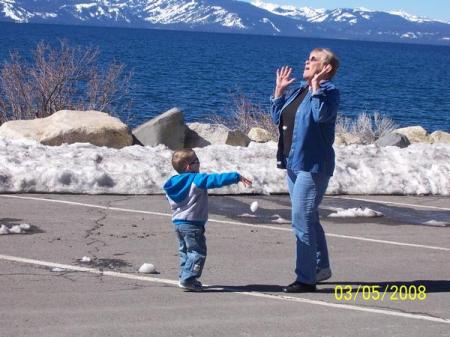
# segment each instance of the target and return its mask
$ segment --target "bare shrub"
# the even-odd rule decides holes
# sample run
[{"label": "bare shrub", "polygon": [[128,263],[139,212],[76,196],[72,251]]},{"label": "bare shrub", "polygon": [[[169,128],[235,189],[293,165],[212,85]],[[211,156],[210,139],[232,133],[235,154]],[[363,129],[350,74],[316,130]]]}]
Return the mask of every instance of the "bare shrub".
[{"label": "bare shrub", "polygon": [[59,47],[53,47],[46,43],[40,41],[33,53],[32,62],[27,62],[18,52],[11,52],[9,60],[4,63],[0,73],[0,123],[13,119],[29,119],[46,117],[57,111],[65,109],[84,110],[96,110],[114,114],[120,109],[123,112],[130,108],[131,101],[128,97],[130,85],[131,73],[125,74],[123,64],[113,62],[105,68],[101,67],[98,60],[100,52],[98,48],[91,47],[70,47],[66,41],[60,41]]},{"label": "bare shrub", "polygon": [[278,139],[278,127],[273,122],[269,112],[265,110],[259,105],[252,102],[250,100],[247,96],[241,93],[238,93],[232,97],[233,102],[231,114],[231,117],[227,118],[218,115],[214,115],[211,119],[211,122],[225,125],[231,128],[239,130],[246,134],[254,127],[258,127],[267,130],[271,135],[273,140]]},{"label": "bare shrub", "polygon": [[336,133],[350,133],[351,128],[352,124],[352,119],[348,117],[341,115],[343,114],[339,114],[337,115],[336,124]]},{"label": "bare shrub", "polygon": [[381,137],[393,132],[398,126],[388,117],[377,112],[372,115],[365,113],[359,114],[355,120],[341,115],[338,115],[336,123],[336,133],[348,133],[359,137],[364,144],[371,144]]},{"label": "bare shrub", "polygon": [[375,140],[374,134],[372,126],[372,120],[370,116],[366,113],[362,113],[357,116],[355,123],[352,126],[352,131],[351,133],[360,137],[360,138],[364,144],[370,144],[374,142]]},{"label": "bare shrub", "polygon": [[385,116],[384,116],[377,112],[377,113],[374,114],[374,130],[375,138],[377,139],[382,137],[391,133],[398,127],[393,120]]}]

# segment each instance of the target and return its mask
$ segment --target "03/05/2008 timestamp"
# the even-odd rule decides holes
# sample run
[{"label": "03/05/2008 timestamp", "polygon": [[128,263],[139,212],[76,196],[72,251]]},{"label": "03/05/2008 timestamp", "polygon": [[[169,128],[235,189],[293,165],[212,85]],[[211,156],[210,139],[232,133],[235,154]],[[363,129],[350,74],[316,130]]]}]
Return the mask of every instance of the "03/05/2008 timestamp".
[{"label": "03/05/2008 timestamp", "polygon": [[336,285],[334,289],[334,296],[337,301],[344,301],[346,302],[351,301],[356,302],[357,299],[368,301],[423,301],[427,297],[425,285],[399,285],[395,284],[391,285],[388,284],[384,285],[358,285],[357,287],[352,285]]}]

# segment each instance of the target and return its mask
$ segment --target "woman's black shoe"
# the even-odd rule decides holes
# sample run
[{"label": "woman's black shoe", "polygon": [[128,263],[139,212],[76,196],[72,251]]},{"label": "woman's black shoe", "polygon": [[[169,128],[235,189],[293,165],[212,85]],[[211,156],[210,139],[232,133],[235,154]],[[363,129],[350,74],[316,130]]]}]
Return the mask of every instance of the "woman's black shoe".
[{"label": "woman's black shoe", "polygon": [[316,290],[316,285],[302,283],[297,281],[285,287],[283,287],[282,291],[286,293],[302,293],[315,292]]}]

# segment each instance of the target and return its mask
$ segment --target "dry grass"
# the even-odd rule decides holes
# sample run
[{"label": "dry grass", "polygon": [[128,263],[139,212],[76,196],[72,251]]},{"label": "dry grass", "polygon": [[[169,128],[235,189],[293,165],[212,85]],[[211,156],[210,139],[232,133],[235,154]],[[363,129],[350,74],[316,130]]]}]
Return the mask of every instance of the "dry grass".
[{"label": "dry grass", "polygon": [[[246,134],[254,127],[262,128],[270,132],[274,140],[278,140],[278,128],[272,121],[269,111],[264,110],[261,106],[252,102],[244,94],[240,93],[233,96],[233,101],[231,117],[227,119],[221,116],[216,115],[209,121],[212,123],[225,125],[233,129],[237,129]],[[375,112],[372,116],[366,113],[361,113],[354,119],[338,114],[336,125],[336,133],[347,133],[359,137],[363,144],[372,144],[379,138],[390,133],[396,129],[397,125],[388,117]]]},{"label": "dry grass", "polygon": [[[272,121],[269,111],[264,110],[261,106],[252,102],[243,94],[239,93],[233,97],[233,106],[231,118],[226,119],[220,116],[214,116],[211,120],[212,123],[223,124],[231,128],[238,129],[246,134],[254,127],[260,127],[270,132],[274,140],[278,139],[278,128]],[[362,113],[354,119],[339,114],[336,123],[336,133],[348,133],[359,137],[364,144],[369,144],[374,143],[377,139],[394,131],[397,127],[393,120],[386,116],[376,113],[372,115],[366,113]]]},{"label": "dry grass", "polygon": [[352,119],[339,114],[336,123],[336,133],[348,133],[359,137],[363,144],[371,144],[381,137],[393,132],[398,126],[388,117],[377,112],[372,115],[365,113],[359,114],[356,119]]},{"label": "dry grass", "polygon": [[278,139],[278,127],[273,122],[269,112],[265,110],[259,105],[252,102],[244,94],[240,93],[232,97],[233,102],[232,106],[231,117],[227,118],[218,115],[214,115],[211,121],[213,123],[226,125],[230,128],[239,130],[246,134],[254,127],[258,127],[267,130],[271,135],[273,140]]}]

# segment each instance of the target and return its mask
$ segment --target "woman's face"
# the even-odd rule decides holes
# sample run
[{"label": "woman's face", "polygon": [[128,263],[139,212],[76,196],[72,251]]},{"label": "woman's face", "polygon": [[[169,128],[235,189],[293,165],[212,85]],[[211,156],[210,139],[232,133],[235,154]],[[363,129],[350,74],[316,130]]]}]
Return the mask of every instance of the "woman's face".
[{"label": "woman's face", "polygon": [[320,73],[326,64],[322,63],[326,56],[323,52],[317,51],[313,51],[309,56],[309,58],[305,61],[305,65],[303,73],[303,78],[307,81],[311,81],[315,74],[316,74]]}]

